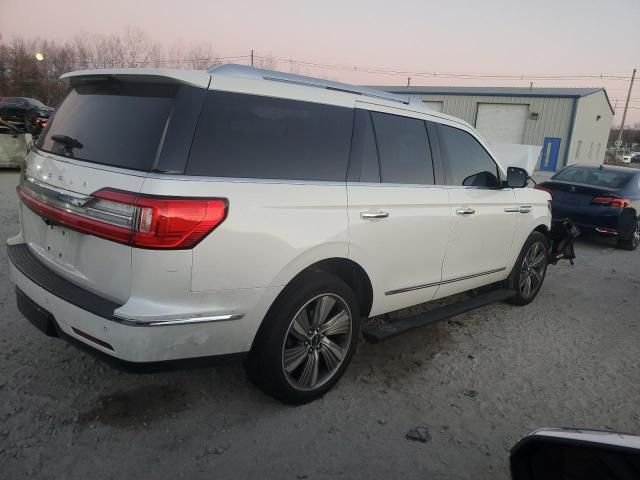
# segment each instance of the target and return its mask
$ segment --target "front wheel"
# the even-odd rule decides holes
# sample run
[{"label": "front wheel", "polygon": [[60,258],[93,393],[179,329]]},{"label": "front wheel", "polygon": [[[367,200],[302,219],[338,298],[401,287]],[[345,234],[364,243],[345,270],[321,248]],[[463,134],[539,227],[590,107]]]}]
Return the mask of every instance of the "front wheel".
[{"label": "front wheel", "polygon": [[513,304],[518,305],[526,305],[535,299],[543,283],[546,273],[548,261],[548,242],[545,236],[539,232],[533,232],[529,237],[525,243],[509,278],[509,282],[510,288],[514,289],[516,295],[509,301]]},{"label": "front wheel", "polygon": [[280,401],[291,404],[301,404],[309,402],[321,396],[333,387],[344,373],[355,351],[359,334],[359,308],[357,300],[351,288],[338,277],[324,272],[312,272],[301,276],[288,285],[266,315],[249,356],[246,367],[250,378],[264,391]]}]

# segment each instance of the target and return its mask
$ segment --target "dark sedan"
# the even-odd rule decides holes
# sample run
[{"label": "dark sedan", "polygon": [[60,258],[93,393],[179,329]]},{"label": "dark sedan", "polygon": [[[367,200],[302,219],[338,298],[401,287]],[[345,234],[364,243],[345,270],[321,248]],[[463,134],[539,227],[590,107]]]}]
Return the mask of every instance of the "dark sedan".
[{"label": "dark sedan", "polygon": [[619,249],[635,250],[640,242],[640,171],[632,168],[604,165],[598,166],[571,165],[559,172],[549,180],[538,184],[535,188],[549,192],[552,197],[552,214],[554,219],[570,218],[584,231],[590,231],[609,236],[616,236]]},{"label": "dark sedan", "polygon": [[6,121],[23,126],[25,130],[35,136],[39,134],[45,126],[54,109],[35,99],[23,97],[8,97],[0,101],[0,118]]}]

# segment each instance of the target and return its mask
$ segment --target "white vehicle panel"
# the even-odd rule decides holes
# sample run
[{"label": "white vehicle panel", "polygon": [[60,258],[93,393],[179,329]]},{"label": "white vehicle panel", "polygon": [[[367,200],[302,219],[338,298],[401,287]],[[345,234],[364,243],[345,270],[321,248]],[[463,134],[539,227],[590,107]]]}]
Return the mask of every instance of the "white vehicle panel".
[{"label": "white vehicle panel", "polygon": [[212,179],[185,177],[181,180],[149,178],[143,187],[143,193],[200,197],[221,197],[229,200],[229,211],[226,220],[193,249],[192,291],[199,291],[265,287],[285,285],[296,275],[315,262],[334,257],[347,258],[348,246],[345,184],[326,182],[261,181],[246,179]]},{"label": "white vehicle panel", "polygon": [[[350,245],[349,258],[362,266],[368,274],[373,286],[373,297],[372,316],[431,300],[437,291],[441,276],[442,259],[448,244],[450,224],[448,189],[433,186],[349,183],[349,235]],[[372,219],[362,218],[363,214],[377,212],[388,214],[386,218]]]},{"label": "white vehicle panel", "polygon": [[[56,225],[49,225],[39,216],[21,203],[20,210],[22,236],[33,252],[55,272],[74,283],[95,293],[115,301],[122,302],[128,300],[131,284],[131,247],[113,242]],[[144,181],[144,176],[120,169],[104,168],[85,162],[62,159],[55,155],[32,150],[26,158],[26,175],[37,180],[48,188],[65,193],[88,195],[106,187],[135,192],[139,191]]]},{"label": "white vehicle panel", "polygon": [[451,187],[447,189],[450,197],[450,213],[452,221],[450,240],[442,267],[443,284],[438,292],[438,297],[444,297],[502,279],[508,275],[507,264],[513,241],[517,213],[504,210],[516,207],[513,189],[504,189],[500,190],[469,187]]}]

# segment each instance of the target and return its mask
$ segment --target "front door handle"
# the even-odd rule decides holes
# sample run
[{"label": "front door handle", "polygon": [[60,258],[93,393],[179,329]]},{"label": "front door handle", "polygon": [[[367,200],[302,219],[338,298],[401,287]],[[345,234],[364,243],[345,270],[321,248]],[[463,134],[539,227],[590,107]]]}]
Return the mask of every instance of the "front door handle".
[{"label": "front door handle", "polygon": [[459,215],[471,215],[475,213],[475,209],[468,207],[464,208],[460,208],[456,210],[456,214]]},{"label": "front door handle", "polygon": [[508,207],[503,210],[507,213],[528,213],[532,210],[532,206],[528,205],[521,205],[523,206],[513,207]]},{"label": "front door handle", "polygon": [[384,211],[380,211],[376,212],[361,212],[360,214],[360,218],[363,219],[378,219],[385,218],[389,217],[389,213]]}]

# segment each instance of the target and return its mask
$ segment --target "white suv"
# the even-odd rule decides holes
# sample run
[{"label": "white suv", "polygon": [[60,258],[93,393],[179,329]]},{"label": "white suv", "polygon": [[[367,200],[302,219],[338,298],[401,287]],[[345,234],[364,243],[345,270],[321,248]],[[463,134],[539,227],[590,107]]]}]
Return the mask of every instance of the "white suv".
[{"label": "white suv", "polygon": [[21,313],[48,335],[64,337],[131,365],[218,356],[243,355],[250,377],[268,393],[285,402],[305,403],[327,392],[343,374],[356,348],[363,319],[489,285],[502,287],[476,295],[466,302],[388,325],[363,326],[365,337],[374,341],[491,301],[507,299],[520,306],[534,300],[546,273],[550,222],[549,193],[525,187],[526,171],[504,168],[470,125],[398,96],[333,82],[237,66],[225,66],[206,71],[137,69],[81,71],[62,76],[71,89],[26,160],[18,189],[21,232],[7,242],[10,267]]}]

